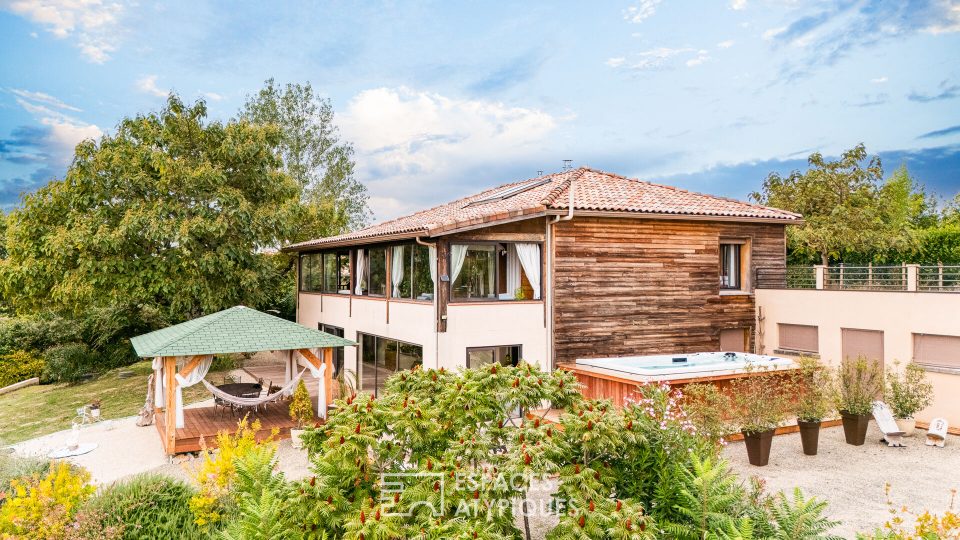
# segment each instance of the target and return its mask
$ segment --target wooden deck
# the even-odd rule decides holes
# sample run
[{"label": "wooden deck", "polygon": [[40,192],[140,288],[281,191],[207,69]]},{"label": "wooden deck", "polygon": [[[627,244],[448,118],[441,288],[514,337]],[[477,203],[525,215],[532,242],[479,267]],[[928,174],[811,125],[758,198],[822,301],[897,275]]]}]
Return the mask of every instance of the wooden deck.
[{"label": "wooden deck", "polygon": [[[222,431],[235,431],[241,417],[237,414],[221,408],[208,407],[184,408],[185,428],[175,430],[175,444],[172,452],[165,448],[169,453],[198,452],[201,448],[200,441],[202,437],[208,448],[216,448],[216,435]],[[256,413],[250,413],[249,421],[260,420],[261,427],[256,436],[261,440],[269,436],[274,429],[278,429],[280,439],[290,438],[290,430],[295,424],[290,418],[288,412],[289,401],[270,404]],[[159,412],[155,417],[155,424],[162,441],[165,433],[165,415]]]}]

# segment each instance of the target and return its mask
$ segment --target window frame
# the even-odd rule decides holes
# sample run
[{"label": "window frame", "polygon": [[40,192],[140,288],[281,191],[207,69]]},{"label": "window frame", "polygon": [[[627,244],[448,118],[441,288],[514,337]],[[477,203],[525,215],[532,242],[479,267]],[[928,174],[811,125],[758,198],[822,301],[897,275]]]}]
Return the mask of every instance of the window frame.
[{"label": "window frame", "polygon": [[[724,295],[749,294],[752,289],[749,270],[751,262],[751,243],[749,238],[720,237],[718,244],[718,270],[719,294]],[[736,262],[737,268],[736,274],[737,280],[737,285],[732,287],[723,285],[724,267],[725,263],[724,250],[724,245],[736,246],[737,252]]]},{"label": "window frame", "polygon": [[499,357],[501,349],[508,348],[516,348],[518,353],[516,358],[513,359],[511,365],[516,366],[523,357],[523,348],[522,344],[510,344],[506,345],[496,345],[482,346],[466,347],[465,354],[465,363],[467,370],[475,366],[470,366],[470,356],[471,352],[477,352],[485,350],[493,350],[494,354],[494,362],[500,365],[504,365]]},{"label": "window frame", "polygon": [[[379,397],[379,370],[375,351],[380,349],[375,345],[374,360],[374,379],[372,392],[368,389],[364,387],[364,347],[363,340],[364,336],[372,337],[376,345],[380,340],[396,343],[397,359],[397,365],[399,368],[399,357],[402,345],[416,347],[420,349],[420,364],[422,367],[424,360],[424,347],[421,345],[393,338],[360,331],[356,331],[356,336],[358,345],[357,358],[357,370],[356,379],[359,391],[369,392],[374,396]],[[394,369],[391,375],[398,373],[401,369]]]},{"label": "window frame", "polygon": [[[326,250],[301,253],[298,261],[299,269],[299,283],[298,292],[329,294],[349,294],[352,283],[352,250]],[[336,274],[333,278],[334,289],[327,289],[327,278],[326,259],[329,255],[333,257],[333,266]],[[320,268],[318,286],[314,287],[310,282],[315,280],[314,272],[316,265]],[[306,259],[310,268],[310,274],[304,273],[304,263]],[[345,288],[340,288],[345,277],[349,285]],[[342,272],[344,266],[341,261],[346,260],[346,275]]]},{"label": "window frame", "polygon": [[[454,287],[455,280],[451,279],[449,283],[449,304],[464,304],[498,302],[542,302],[544,294],[544,251],[543,242],[526,242],[483,240],[458,241],[453,240],[450,244],[451,249],[447,260],[448,268],[452,268],[452,246],[456,245],[475,246],[494,246],[494,262],[493,266],[494,276],[494,298],[484,297],[471,298],[455,296]],[[518,243],[524,243],[535,244],[539,247],[541,259],[539,267],[540,281],[540,291],[541,299],[526,298],[521,300],[514,298],[501,299],[499,291],[507,276],[501,274],[499,262],[499,246],[505,246]],[[520,268],[521,284],[524,279],[532,286],[521,264]]]},{"label": "window frame", "polygon": [[[333,347],[333,362],[334,370],[333,377],[337,377],[342,372],[344,367],[345,351],[345,346],[340,346],[338,347]],[[341,337],[345,337],[345,329],[337,326],[318,322],[317,325],[320,331],[336,336]],[[329,330],[335,330],[332,332]]]}]

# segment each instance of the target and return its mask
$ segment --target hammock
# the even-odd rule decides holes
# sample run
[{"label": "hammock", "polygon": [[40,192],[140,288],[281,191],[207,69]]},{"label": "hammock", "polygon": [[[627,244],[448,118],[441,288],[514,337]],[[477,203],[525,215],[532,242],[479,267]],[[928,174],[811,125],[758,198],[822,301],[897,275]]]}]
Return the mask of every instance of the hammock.
[{"label": "hammock", "polygon": [[202,382],[207,389],[215,396],[228,403],[239,406],[246,407],[254,407],[278,400],[295,387],[302,377],[306,369],[304,369],[295,377],[276,392],[262,397],[250,398],[240,397],[224,392],[204,379]]}]

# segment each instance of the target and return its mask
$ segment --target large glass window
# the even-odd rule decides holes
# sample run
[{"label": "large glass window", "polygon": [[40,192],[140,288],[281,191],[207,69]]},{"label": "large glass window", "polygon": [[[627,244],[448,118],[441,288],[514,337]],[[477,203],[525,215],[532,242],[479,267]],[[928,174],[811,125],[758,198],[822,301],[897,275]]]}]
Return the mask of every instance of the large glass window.
[{"label": "large glass window", "polygon": [[[536,244],[491,243],[487,244],[453,245],[451,249],[451,271],[454,278],[451,288],[451,297],[455,300],[527,300],[540,298],[540,246]],[[533,280],[527,270],[533,273]]]},{"label": "large glass window", "polygon": [[724,243],[720,245],[720,285],[721,289],[732,290],[741,289],[741,244]]},{"label": "large glass window", "polygon": [[322,256],[318,253],[313,253],[309,254],[303,254],[300,259],[301,265],[300,271],[301,273],[301,290],[311,292],[318,292],[322,290],[323,273],[322,262]]},{"label": "large glass window", "polygon": [[[333,363],[334,371],[333,376],[335,377],[339,376],[343,368],[344,360],[344,347],[333,347]],[[340,337],[344,337],[344,328],[318,323],[318,329],[324,332]]]},{"label": "large glass window", "polygon": [[361,348],[360,389],[378,395],[383,392],[387,378],[399,371],[410,369],[423,363],[423,354],[421,346],[365,333],[358,333],[358,340]]},{"label": "large glass window", "polygon": [[350,275],[349,252],[327,252],[325,253],[314,253],[301,255],[301,290],[310,292],[349,293]]},{"label": "large glass window", "polygon": [[364,293],[375,296],[384,296],[386,293],[386,250],[383,248],[376,248],[368,250],[366,289]]},{"label": "large glass window", "polygon": [[323,273],[324,277],[323,282],[323,292],[333,293],[337,291],[337,272],[338,268],[337,259],[337,254],[328,252],[323,254]]},{"label": "large glass window", "polygon": [[392,248],[392,255],[395,257],[399,256],[402,264],[392,267],[395,273],[398,268],[401,272],[401,278],[396,289],[393,293],[393,297],[429,301],[433,299],[433,284],[429,264],[429,248],[418,244],[410,244]]}]

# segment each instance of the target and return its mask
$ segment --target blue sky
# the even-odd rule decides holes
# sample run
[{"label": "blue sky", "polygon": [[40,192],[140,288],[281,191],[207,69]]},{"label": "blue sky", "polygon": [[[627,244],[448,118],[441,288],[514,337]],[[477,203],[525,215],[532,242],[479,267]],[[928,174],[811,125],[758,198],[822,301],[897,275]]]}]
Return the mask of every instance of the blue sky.
[{"label": "blue sky", "polygon": [[560,169],[563,160],[705,192],[741,197],[757,189],[768,172],[802,168],[810,151],[833,155],[860,142],[883,157],[888,173],[904,162],[931,191],[950,197],[960,191],[960,0],[906,1],[719,0],[711,2],[640,0],[613,2],[386,2],[119,2],[112,0],[0,1],[0,206],[9,207],[21,194],[65,173],[76,141],[111,131],[121,117],[159,108],[170,89],[190,100],[207,99],[212,118],[229,119],[269,76],[281,82],[308,82],[332,100],[342,134],[356,146],[359,178],[368,185],[376,218],[385,219],[501,183]]}]

